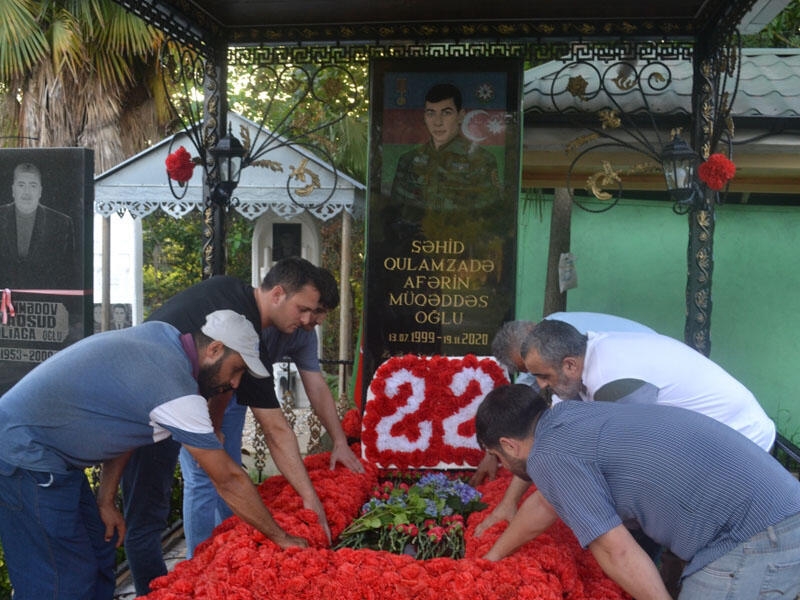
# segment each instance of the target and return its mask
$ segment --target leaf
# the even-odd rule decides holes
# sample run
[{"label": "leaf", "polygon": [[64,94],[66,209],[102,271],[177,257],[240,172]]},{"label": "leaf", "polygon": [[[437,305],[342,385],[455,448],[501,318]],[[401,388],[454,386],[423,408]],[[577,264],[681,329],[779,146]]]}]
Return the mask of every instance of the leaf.
[{"label": "leaf", "polygon": [[281,163],[275,161],[264,159],[252,161],[251,165],[269,169],[275,172],[283,172],[283,168]]},{"label": "leaf", "polygon": [[380,517],[376,516],[371,516],[373,517],[368,517],[363,520],[363,527],[369,529],[378,529],[382,527],[383,523]]},{"label": "leaf", "polygon": [[392,524],[396,526],[398,525],[407,524],[411,523],[408,514],[405,512],[395,513],[392,522]]}]

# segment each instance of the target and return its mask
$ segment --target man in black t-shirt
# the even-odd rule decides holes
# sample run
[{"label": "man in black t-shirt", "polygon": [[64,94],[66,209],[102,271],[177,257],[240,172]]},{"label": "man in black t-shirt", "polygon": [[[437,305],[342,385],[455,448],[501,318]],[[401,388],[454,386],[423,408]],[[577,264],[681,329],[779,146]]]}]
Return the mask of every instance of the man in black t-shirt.
[{"label": "man in black t-shirt", "polygon": [[[271,326],[286,334],[311,324],[319,304],[320,270],[305,259],[291,258],[277,262],[266,276],[260,287],[254,288],[233,277],[221,276],[212,277],[179,293],[150,315],[149,319],[169,322],[182,332],[193,330],[197,321],[213,310],[231,309],[246,316],[258,332]],[[128,529],[125,541],[126,553],[138,595],[148,594],[150,580],[166,573],[161,546],[161,536],[167,524],[170,496],[179,447],[169,439],[137,450],[126,467],[122,482],[125,518]],[[316,511],[324,528],[328,530],[325,514],[302,461],[295,435],[282,413],[271,378],[260,380],[245,376],[237,392],[238,403],[259,409],[259,421],[264,429],[275,432],[267,438],[271,453],[280,471],[303,499],[305,507]],[[220,428],[223,413],[231,400],[231,391],[212,399],[208,405],[216,428]],[[261,358],[265,364],[271,364],[280,358],[268,356],[262,345]],[[225,449],[241,460],[241,449]]]}]

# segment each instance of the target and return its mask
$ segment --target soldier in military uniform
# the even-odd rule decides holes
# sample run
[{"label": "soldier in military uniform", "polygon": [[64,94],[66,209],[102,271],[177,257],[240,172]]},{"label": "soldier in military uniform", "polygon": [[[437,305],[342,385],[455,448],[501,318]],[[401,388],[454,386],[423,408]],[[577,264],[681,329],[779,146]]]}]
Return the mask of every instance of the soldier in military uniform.
[{"label": "soldier in military uniform", "polygon": [[[488,319],[495,329],[505,315],[491,316],[484,299],[495,296],[505,273],[504,244],[508,234],[508,211],[503,210],[504,201],[497,160],[494,154],[463,134],[462,125],[468,112],[463,108],[461,91],[451,83],[438,83],[426,92],[423,118],[430,139],[399,156],[390,193],[382,198],[372,222],[373,250],[372,267],[378,274],[386,271],[385,257],[406,257],[412,264],[461,265],[454,271],[442,266],[391,270],[368,284],[368,300],[381,317],[368,323],[368,347],[386,348],[385,340],[398,332],[422,332],[436,340],[435,351],[457,354],[466,346],[448,347],[443,340],[457,338],[462,331],[474,332],[476,324]],[[396,350],[420,352],[420,345],[409,340],[405,345],[396,339],[391,346]],[[426,251],[413,242],[435,241],[442,250]],[[464,271],[464,267],[477,264],[491,267]],[[402,292],[413,295],[414,301],[408,305]],[[420,277],[407,279],[409,273]],[[423,259],[434,259],[432,264]]]},{"label": "soldier in military uniform", "polygon": [[461,135],[461,125],[466,113],[462,106],[462,98],[460,90],[452,84],[436,84],[427,92],[425,100],[424,121],[430,136],[429,141],[405,153],[399,158],[391,192],[391,203],[403,206],[404,216],[412,220],[432,211],[446,211],[458,208],[470,210],[485,208],[496,204],[499,200],[500,186],[497,163],[493,154]]}]

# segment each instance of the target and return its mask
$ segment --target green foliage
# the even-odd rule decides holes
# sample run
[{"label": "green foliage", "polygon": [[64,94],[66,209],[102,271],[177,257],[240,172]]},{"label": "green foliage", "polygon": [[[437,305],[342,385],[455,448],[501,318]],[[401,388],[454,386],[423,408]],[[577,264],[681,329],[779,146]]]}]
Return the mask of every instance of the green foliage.
[{"label": "green foliage", "polygon": [[368,134],[367,87],[368,71],[366,63],[354,63],[340,66],[285,65],[270,67],[259,65],[237,65],[229,70],[229,102],[231,109],[258,123],[264,121],[266,127],[274,134],[299,143],[325,160],[330,160],[343,172],[361,181],[365,181],[367,164]]},{"label": "green foliage", "polygon": [[0,600],[9,600],[11,597],[11,585],[9,579],[2,546],[0,544]]},{"label": "green foliage", "polygon": [[[159,212],[143,218],[143,261],[144,313],[145,318],[165,301],[180,291],[202,280],[203,215],[194,211],[179,220]],[[231,210],[227,219],[226,248],[227,262],[226,273],[250,282],[251,262],[251,242],[254,224]]]},{"label": "green foliage", "polygon": [[[349,281],[350,288],[353,299],[353,309],[351,314],[342,316],[339,309],[332,311],[326,319],[323,330],[322,349],[323,358],[330,359],[338,358],[339,354],[338,341],[339,337],[340,319],[345,318],[349,325],[350,338],[347,342],[347,347],[354,348],[358,334],[363,305],[364,245],[364,220],[352,220],[351,237],[351,269]],[[321,224],[321,234],[324,250],[321,261],[321,266],[333,273],[337,281],[341,281],[341,252],[342,214],[335,218]]]},{"label": "green foliage", "polygon": [[[163,122],[148,116],[146,111],[158,111],[158,90],[152,90],[152,76],[158,69],[156,50],[165,35],[113,0],[3,0],[0,4],[0,95],[0,134],[27,137],[33,146],[89,146],[95,150],[95,166],[99,173],[126,158],[125,151],[138,151],[146,139],[151,139]],[[163,109],[158,116],[167,116]]]},{"label": "green foliage", "polygon": [[787,7],[772,20],[760,33],[744,36],[742,42],[744,47],[769,48],[800,48],[800,0],[791,0]]},{"label": "green foliage", "polygon": [[359,181],[365,182],[367,177],[368,153],[368,116],[364,115],[350,115],[330,129],[330,140],[334,148],[333,159],[338,169],[355,179]]},{"label": "green foliage", "polygon": [[338,398],[338,374],[330,374],[323,371],[323,375],[327,386],[331,392],[334,399]]}]

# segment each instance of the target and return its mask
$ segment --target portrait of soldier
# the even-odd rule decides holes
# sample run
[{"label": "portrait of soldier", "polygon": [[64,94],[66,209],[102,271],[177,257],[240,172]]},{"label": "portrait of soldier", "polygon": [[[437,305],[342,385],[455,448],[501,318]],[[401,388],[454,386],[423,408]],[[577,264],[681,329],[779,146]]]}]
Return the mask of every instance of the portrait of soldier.
[{"label": "portrait of soldier", "polygon": [[424,123],[429,135],[428,140],[403,154],[399,158],[391,190],[391,203],[398,203],[409,209],[423,211],[429,210],[478,209],[498,203],[500,186],[496,156],[462,134],[462,127],[466,114],[460,89],[451,83],[439,83],[432,86],[425,95],[424,114]]}]

